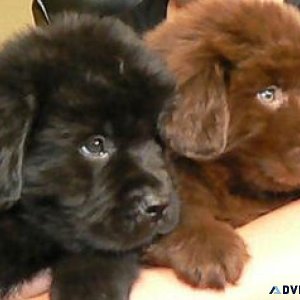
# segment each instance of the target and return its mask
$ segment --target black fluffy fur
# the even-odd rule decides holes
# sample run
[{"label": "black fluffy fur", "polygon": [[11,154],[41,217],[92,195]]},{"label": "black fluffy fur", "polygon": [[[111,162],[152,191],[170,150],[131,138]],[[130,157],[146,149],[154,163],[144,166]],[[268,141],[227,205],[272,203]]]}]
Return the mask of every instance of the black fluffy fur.
[{"label": "black fluffy fur", "polygon": [[[178,201],[173,192],[171,181],[166,171],[160,146],[156,140],[156,122],[163,105],[173,98],[173,81],[157,58],[147,51],[138,38],[122,23],[111,18],[100,19],[85,15],[70,15],[59,18],[48,28],[34,30],[7,44],[0,56],[0,192],[2,209],[0,215],[0,295],[1,299],[9,295],[13,287],[31,278],[44,268],[51,267],[53,272],[52,299],[59,300],[127,299],[132,282],[137,277],[139,250],[156,236],[170,231],[176,224],[178,217]],[[95,135],[102,135],[103,151],[93,156],[83,151]]]}]

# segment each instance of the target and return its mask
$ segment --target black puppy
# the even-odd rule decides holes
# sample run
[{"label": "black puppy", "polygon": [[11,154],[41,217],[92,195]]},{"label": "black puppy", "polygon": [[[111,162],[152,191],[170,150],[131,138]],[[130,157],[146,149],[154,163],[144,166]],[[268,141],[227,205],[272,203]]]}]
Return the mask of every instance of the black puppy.
[{"label": "black puppy", "polygon": [[39,271],[50,266],[53,271],[52,299],[72,300],[77,299],[127,299],[130,287],[137,274],[139,249],[157,235],[169,232],[175,225],[178,218],[178,203],[173,193],[170,179],[165,169],[160,146],[155,140],[157,119],[162,106],[173,97],[173,82],[159,60],[144,48],[141,42],[125,25],[114,19],[71,15],[62,18],[49,27],[36,30],[8,44],[0,55],[0,186],[1,204],[7,206],[0,215],[0,298],[6,297],[16,284],[30,279]]}]

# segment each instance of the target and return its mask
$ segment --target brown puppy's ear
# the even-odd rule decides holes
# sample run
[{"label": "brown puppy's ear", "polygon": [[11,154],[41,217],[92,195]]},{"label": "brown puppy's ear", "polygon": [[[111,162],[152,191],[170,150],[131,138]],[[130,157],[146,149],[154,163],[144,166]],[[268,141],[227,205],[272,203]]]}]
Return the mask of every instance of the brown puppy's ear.
[{"label": "brown puppy's ear", "polygon": [[225,149],[227,141],[229,118],[229,111],[226,97],[225,68],[222,64],[217,62],[213,63],[207,62],[198,68],[196,64],[193,68],[197,68],[197,75],[187,78],[182,82],[179,78],[179,90],[181,97],[168,112],[168,110],[163,114],[161,127],[163,136],[172,148],[176,151],[190,158],[203,159],[209,159],[220,155]]},{"label": "brown puppy's ear", "polygon": [[9,206],[15,201],[19,199],[22,191],[22,168],[24,149],[25,140],[28,133],[33,113],[33,97],[31,96],[23,97],[26,99],[14,99],[9,95],[5,95],[5,91],[1,91],[0,100],[0,207]]}]

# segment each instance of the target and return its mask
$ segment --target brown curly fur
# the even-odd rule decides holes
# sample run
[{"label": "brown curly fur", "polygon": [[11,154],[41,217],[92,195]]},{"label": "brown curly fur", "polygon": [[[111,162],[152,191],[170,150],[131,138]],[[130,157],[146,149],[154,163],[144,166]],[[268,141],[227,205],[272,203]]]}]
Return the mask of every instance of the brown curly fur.
[{"label": "brown curly fur", "polygon": [[[162,120],[162,135],[173,150],[169,156],[171,167],[183,201],[181,225],[174,232],[149,249],[147,258],[151,263],[173,267],[179,276],[191,284],[203,287],[224,288],[226,282],[236,283],[249,256],[245,244],[233,229],[246,223],[300,196],[300,21],[299,12],[291,6],[273,2],[222,0],[193,1],[177,15],[176,20],[164,23],[146,36],[147,43],[162,55],[177,78],[178,89],[182,96],[173,106],[167,109]],[[258,92],[272,85],[279,87],[281,104],[276,108],[260,102],[257,97]]]}]

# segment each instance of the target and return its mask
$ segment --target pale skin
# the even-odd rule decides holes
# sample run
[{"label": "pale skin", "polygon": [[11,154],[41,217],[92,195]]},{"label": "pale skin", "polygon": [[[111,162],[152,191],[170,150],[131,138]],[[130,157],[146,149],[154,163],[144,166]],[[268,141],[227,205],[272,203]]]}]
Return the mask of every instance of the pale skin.
[{"label": "pale skin", "polygon": [[[300,260],[299,256],[300,250],[300,224],[299,220],[300,210],[300,200],[299,200],[258,219],[243,227],[236,230],[244,239],[247,244],[251,258],[246,266],[243,274],[240,280],[236,286],[228,286],[224,292],[217,292],[209,290],[204,290],[194,289],[179,281],[171,270],[161,269],[153,269],[143,270],[131,293],[130,300],[151,300],[155,299],[174,300],[194,300],[198,299],[211,300],[227,300],[241,299],[245,300],[268,299],[274,299],[274,295],[268,295],[273,285],[281,286],[285,284],[291,285],[295,285],[299,284],[300,272]],[[36,278],[31,284],[24,285],[19,294],[14,296],[12,300],[28,299],[37,300],[49,300],[49,296],[46,292],[51,284],[51,277],[49,273],[44,273]],[[174,0],[170,2],[168,12],[168,20],[174,21],[177,12],[185,8],[179,2],[183,3],[188,1],[178,1]],[[282,2],[282,0],[274,0],[272,1]]]},{"label": "pale skin", "polygon": [[[300,224],[299,220],[300,210],[300,199],[254,221],[236,231],[245,239],[251,258],[246,266],[242,276],[240,280],[236,286],[227,286],[224,292],[218,292],[210,290],[204,290],[194,289],[183,283],[178,280],[172,271],[165,269],[155,269],[143,270],[131,293],[130,300],[151,300],[155,299],[174,300],[194,300],[198,299],[211,300],[228,300],[241,299],[245,300],[270,299],[274,299],[274,295],[268,295],[273,285],[295,285],[299,284],[300,272],[300,244],[299,240],[300,230]],[[50,300],[47,293],[35,298],[30,298],[34,293],[41,292],[42,289],[47,289],[50,283],[50,278],[42,278],[45,280],[34,282],[31,288],[26,287],[22,296],[15,299]]]}]

